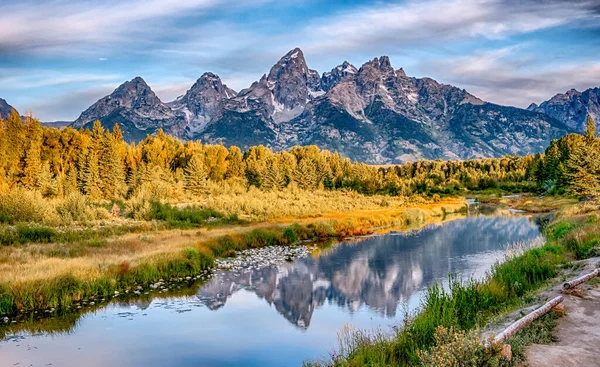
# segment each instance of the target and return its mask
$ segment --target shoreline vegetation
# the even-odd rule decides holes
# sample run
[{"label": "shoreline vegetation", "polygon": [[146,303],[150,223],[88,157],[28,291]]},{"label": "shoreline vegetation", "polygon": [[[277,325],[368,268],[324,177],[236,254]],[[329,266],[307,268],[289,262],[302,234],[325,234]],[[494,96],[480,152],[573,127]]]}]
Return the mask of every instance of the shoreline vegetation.
[{"label": "shoreline vegetation", "polygon": [[410,316],[391,334],[359,330],[345,329],[339,333],[340,348],[331,354],[331,360],[306,362],[305,366],[319,367],[328,366],[451,366],[459,365],[478,366],[498,366],[513,365],[524,361],[526,346],[533,343],[549,343],[553,341],[552,330],[556,324],[552,314],[546,315],[512,337],[507,342],[512,348],[513,360],[509,362],[501,359],[502,346],[494,346],[486,349],[479,336],[480,330],[499,316],[510,312],[516,308],[536,301],[536,292],[554,282],[562,281],[561,275],[577,261],[600,255],[600,201],[589,201],[573,204],[568,200],[544,231],[546,241],[541,247],[535,246],[516,255],[507,255],[506,261],[495,264],[484,279],[478,281],[450,278],[450,287],[448,291],[435,284],[429,288],[418,311]]},{"label": "shoreline vegetation", "polygon": [[[178,209],[172,206],[158,203],[152,203],[161,220],[148,228],[134,225],[125,230],[119,229],[104,229],[98,232],[104,234],[108,231],[115,234],[113,238],[91,236],[87,230],[79,230],[78,236],[68,231],[55,236],[62,239],[67,238],[75,241],[54,242],[51,235],[48,241],[35,242],[30,238],[26,245],[4,247],[0,253],[0,316],[24,312],[66,308],[83,299],[109,299],[116,293],[132,292],[141,286],[146,291],[151,284],[163,279],[168,280],[195,276],[213,266],[215,258],[233,256],[236,251],[265,246],[289,246],[304,241],[318,241],[370,234],[374,232],[374,228],[418,226],[453,213],[466,212],[466,203],[460,199],[444,199],[436,203],[424,203],[388,208],[357,210],[349,214],[330,213],[314,218],[299,219],[295,222],[287,222],[285,218],[271,222],[241,223],[228,217],[219,223],[220,214],[213,212],[206,218],[214,218],[207,227],[196,226],[192,221],[176,220],[178,215],[182,218],[195,217],[201,215],[189,207]],[[25,227],[42,228],[44,233],[52,227]],[[204,224],[205,219],[198,222]]]}]

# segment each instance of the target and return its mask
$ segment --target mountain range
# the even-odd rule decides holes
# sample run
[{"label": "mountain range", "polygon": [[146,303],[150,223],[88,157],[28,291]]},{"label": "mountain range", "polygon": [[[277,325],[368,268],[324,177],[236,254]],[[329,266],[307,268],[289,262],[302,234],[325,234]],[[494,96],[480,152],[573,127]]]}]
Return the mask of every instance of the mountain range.
[{"label": "mountain range", "polygon": [[250,146],[262,144],[274,150],[287,149],[295,145],[316,145],[323,149],[337,151],[351,159],[378,164],[396,163],[418,159],[459,159],[542,152],[551,140],[571,132],[582,131],[586,114],[600,117],[599,88],[591,89],[581,93],[574,90],[558,95],[539,105],[532,104],[527,110],[485,102],[461,88],[440,83],[430,78],[408,77],[402,68],[394,70],[387,55],[365,62],[359,69],[347,61],[322,74],[308,67],[302,51],[297,48],[284,55],[261,79],[239,92],[230,89],[216,74],[205,72],[184,95],[169,103],[162,102],[143,79],[138,77],[126,82],[88,108],[71,125],[75,128],[89,128],[96,119],[109,129],[118,122],[127,140],[138,141],[161,129],[184,140],[199,139],[203,142],[238,146],[244,150]]}]

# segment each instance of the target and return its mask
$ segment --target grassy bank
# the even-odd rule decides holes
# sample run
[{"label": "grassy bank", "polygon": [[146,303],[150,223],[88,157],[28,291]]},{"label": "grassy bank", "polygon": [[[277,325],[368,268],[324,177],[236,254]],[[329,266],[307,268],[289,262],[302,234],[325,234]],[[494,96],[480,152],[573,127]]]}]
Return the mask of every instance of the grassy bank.
[{"label": "grassy bank", "polygon": [[[329,361],[322,363],[310,363],[314,365],[355,366],[435,366],[458,365],[493,366],[501,363],[494,351],[486,351],[471,331],[482,327],[494,316],[511,309],[528,300],[532,293],[557,276],[561,268],[568,265],[571,260],[585,258],[595,253],[600,243],[599,203],[583,203],[563,209],[554,222],[546,229],[547,243],[540,248],[533,249],[494,266],[485,279],[464,281],[451,279],[449,292],[435,285],[428,289],[419,312],[410,318],[391,336],[358,332],[342,333],[340,352]],[[517,349],[528,341],[522,335],[509,341]]]},{"label": "grassy bank", "polygon": [[[439,203],[405,208],[388,208],[377,211],[357,211],[346,215],[338,214],[303,220],[296,224],[283,223],[235,225],[213,228],[165,230],[148,233],[131,233],[99,242],[43,243],[3,247],[0,255],[0,316],[17,312],[53,308],[57,309],[66,308],[83,299],[110,297],[115,292],[131,291],[139,286],[145,288],[161,279],[183,278],[195,275],[212,266],[215,258],[229,256],[240,250],[265,246],[289,246],[305,240],[317,241],[330,238],[340,238],[371,233],[375,227],[391,226],[398,227],[425,224],[435,218],[439,221],[447,214],[464,210],[464,202],[460,200],[447,200]],[[177,221],[179,211],[173,212],[173,207],[161,207],[159,211],[166,221]],[[193,223],[187,221],[180,221],[183,228]]]}]

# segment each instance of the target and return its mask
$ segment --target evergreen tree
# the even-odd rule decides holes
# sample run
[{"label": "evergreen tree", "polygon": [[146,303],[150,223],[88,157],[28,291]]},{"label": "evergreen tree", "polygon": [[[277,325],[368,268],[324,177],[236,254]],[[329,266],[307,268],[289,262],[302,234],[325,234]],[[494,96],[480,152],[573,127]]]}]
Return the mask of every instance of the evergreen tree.
[{"label": "evergreen tree", "polygon": [[49,162],[44,162],[41,169],[36,183],[36,187],[44,196],[48,197],[56,195],[57,191],[57,184],[55,179],[51,171]]},{"label": "evergreen tree", "polygon": [[198,153],[193,154],[186,167],[184,171],[184,186],[187,191],[193,194],[198,195],[202,194],[206,190],[208,183],[207,181],[208,177],[204,163],[204,158]]},{"label": "evergreen tree", "polygon": [[304,158],[299,162],[297,167],[294,173],[294,180],[298,185],[302,189],[307,190],[311,190],[315,188],[317,182],[316,169],[314,164],[311,160]]},{"label": "evergreen tree", "polygon": [[105,134],[102,140],[102,150],[100,155],[99,168],[100,184],[104,199],[117,199],[123,196],[125,192],[125,174],[123,161],[122,161],[119,149],[119,142],[112,134]]},{"label": "evergreen tree", "polygon": [[28,138],[28,145],[26,149],[22,170],[23,174],[21,181],[22,185],[26,188],[32,190],[36,188],[38,178],[42,169],[42,163],[41,154],[43,133],[41,125],[39,122],[31,117],[27,117],[25,125],[26,134]]},{"label": "evergreen tree", "polygon": [[595,137],[596,127],[594,121],[590,115],[589,117],[584,140],[573,147],[568,161],[566,165],[567,169],[567,176],[569,180],[569,186],[568,191],[573,194],[581,196],[586,195],[597,196],[600,192],[600,144],[599,139]]},{"label": "evergreen tree", "polygon": [[591,115],[588,115],[588,119],[585,134],[586,139],[589,141],[595,140],[593,139],[596,138],[596,126],[594,121]]},{"label": "evergreen tree", "polygon": [[598,147],[596,143],[593,145],[579,146],[573,151],[567,164],[567,176],[570,180],[568,190],[571,194],[580,196],[587,195],[597,196],[600,191],[600,154],[598,154]]},{"label": "evergreen tree", "polygon": [[102,198],[101,182],[99,170],[99,164],[98,157],[94,151],[90,150],[87,155],[84,169],[83,174],[82,184],[83,188],[83,192],[91,198],[89,199],[96,200]]},{"label": "evergreen tree", "polygon": [[281,190],[286,184],[286,178],[280,167],[279,162],[274,158],[272,158],[267,161],[267,166],[265,170],[264,176],[261,181],[262,183],[261,188],[269,190]]}]

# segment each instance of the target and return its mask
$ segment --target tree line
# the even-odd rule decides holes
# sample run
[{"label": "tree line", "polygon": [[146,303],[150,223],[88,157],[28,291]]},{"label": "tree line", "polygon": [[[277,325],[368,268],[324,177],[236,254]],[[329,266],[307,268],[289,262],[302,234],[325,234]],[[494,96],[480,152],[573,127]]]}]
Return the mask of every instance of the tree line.
[{"label": "tree line", "polygon": [[597,196],[600,192],[600,140],[596,135],[596,125],[592,117],[588,115],[587,127],[584,135],[576,134],[567,135],[551,142],[544,155],[537,154],[531,164],[531,168],[538,186],[542,190],[550,193],[567,194],[578,196]]},{"label": "tree line", "polygon": [[[394,166],[375,166],[351,161],[337,153],[319,149],[315,146],[297,146],[288,151],[274,152],[263,146],[254,146],[243,152],[237,147],[203,144],[199,141],[181,141],[160,131],[138,143],[126,143],[118,124],[108,131],[97,120],[91,129],[76,130],[69,127],[60,130],[42,126],[39,120],[13,113],[4,121],[0,121],[0,190],[8,190],[20,187],[41,192],[46,197],[62,197],[78,190],[93,200],[127,199],[140,190],[148,190],[164,199],[177,192],[201,197],[223,182],[236,182],[247,187],[254,186],[263,190],[280,190],[292,185],[304,190],[353,190],[365,194],[383,193],[393,195],[434,194],[456,194],[468,190],[500,189],[514,191],[530,190],[550,185],[561,188],[574,180],[593,183],[597,181],[597,156],[586,154],[588,150],[599,145],[596,137],[570,135],[552,143],[545,155],[516,156],[458,161],[418,161]],[[592,173],[593,179],[586,176],[588,171]]]}]

